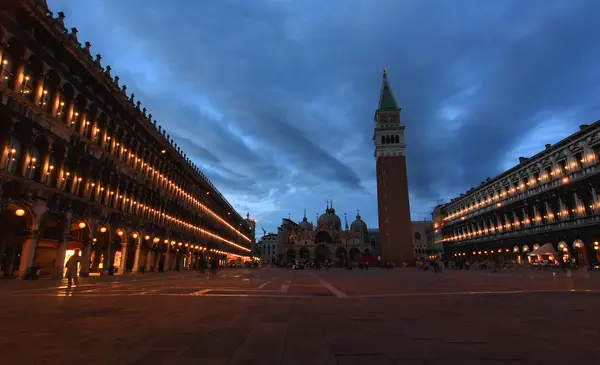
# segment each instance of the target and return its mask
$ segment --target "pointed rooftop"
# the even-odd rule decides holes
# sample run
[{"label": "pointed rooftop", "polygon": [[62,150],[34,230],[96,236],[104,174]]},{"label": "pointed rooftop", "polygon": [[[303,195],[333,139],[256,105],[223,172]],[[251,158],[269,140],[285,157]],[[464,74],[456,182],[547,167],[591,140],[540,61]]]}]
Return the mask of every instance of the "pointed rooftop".
[{"label": "pointed rooftop", "polygon": [[378,110],[394,110],[399,108],[393,93],[391,87],[387,78],[387,70],[385,67],[383,70],[383,78],[381,90],[378,107]]}]

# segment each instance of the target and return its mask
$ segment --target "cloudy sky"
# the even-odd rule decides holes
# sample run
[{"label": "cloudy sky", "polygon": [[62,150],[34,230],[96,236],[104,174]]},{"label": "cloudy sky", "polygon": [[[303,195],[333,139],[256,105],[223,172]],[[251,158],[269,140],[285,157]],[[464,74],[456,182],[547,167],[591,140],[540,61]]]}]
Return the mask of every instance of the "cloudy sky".
[{"label": "cloudy sky", "polygon": [[417,221],[429,216],[437,201],[446,200],[515,165],[519,156],[529,156],[574,132],[578,125],[600,120],[600,44],[597,21],[600,5],[598,0],[493,0],[153,0],[47,0],[52,12],[65,11],[67,27],[78,27],[80,41],[91,41],[93,54],[102,53],[104,65],[110,64],[116,74],[204,171],[240,213],[249,212],[258,219],[258,227],[273,232],[284,217],[301,218],[305,208],[310,220],[323,211],[329,198],[342,218],[345,211],[352,220],[358,208],[369,227],[377,226],[375,171],[372,140],[374,111],[378,101],[383,66],[387,69],[405,123],[412,216]]}]

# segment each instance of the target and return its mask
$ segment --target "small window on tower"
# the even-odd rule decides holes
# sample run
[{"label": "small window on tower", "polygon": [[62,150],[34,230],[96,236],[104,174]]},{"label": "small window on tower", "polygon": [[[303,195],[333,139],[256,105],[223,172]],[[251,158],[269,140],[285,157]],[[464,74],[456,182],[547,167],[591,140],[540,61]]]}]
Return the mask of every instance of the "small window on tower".
[{"label": "small window on tower", "polygon": [[381,136],[381,144],[385,144],[385,136]]},{"label": "small window on tower", "polygon": [[398,144],[399,144],[399,135],[396,135],[395,138],[395,143]]}]

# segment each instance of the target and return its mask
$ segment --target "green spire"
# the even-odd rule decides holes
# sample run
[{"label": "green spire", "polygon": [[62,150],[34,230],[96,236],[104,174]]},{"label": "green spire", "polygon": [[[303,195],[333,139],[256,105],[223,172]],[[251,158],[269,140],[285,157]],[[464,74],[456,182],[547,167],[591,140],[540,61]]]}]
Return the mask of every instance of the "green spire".
[{"label": "green spire", "polygon": [[387,70],[385,67],[383,70],[383,79],[378,108],[378,110],[388,110],[399,109],[391,88],[388,81],[387,76]]}]

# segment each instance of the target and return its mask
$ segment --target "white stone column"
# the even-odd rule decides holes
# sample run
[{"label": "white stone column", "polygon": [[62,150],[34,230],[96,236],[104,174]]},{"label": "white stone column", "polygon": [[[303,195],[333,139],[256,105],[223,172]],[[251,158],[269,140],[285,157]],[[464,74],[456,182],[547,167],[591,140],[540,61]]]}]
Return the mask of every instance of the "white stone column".
[{"label": "white stone column", "polygon": [[65,258],[68,242],[70,238],[70,234],[68,233],[63,236],[63,238],[59,244],[56,255],[55,266],[54,272],[51,278],[58,279],[62,279],[64,275]]},{"label": "white stone column", "polygon": [[139,259],[141,247],[141,236],[138,236],[138,238],[136,244],[136,249],[135,253],[133,266],[132,273],[136,273],[139,272]]},{"label": "white stone column", "polygon": [[18,278],[23,278],[24,274],[25,274],[27,269],[33,265],[36,249],[38,245],[39,241],[39,236],[37,231],[26,238],[23,244],[21,253],[20,262],[18,273]]},{"label": "white stone column", "polygon": [[154,261],[152,261],[154,252],[149,249],[148,249],[146,257],[145,266],[145,272],[149,272],[152,265],[150,264]]},{"label": "white stone column", "polygon": [[121,242],[121,264],[119,269],[119,273],[122,275],[126,275],[127,252],[127,238],[125,238],[125,242]]}]

